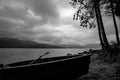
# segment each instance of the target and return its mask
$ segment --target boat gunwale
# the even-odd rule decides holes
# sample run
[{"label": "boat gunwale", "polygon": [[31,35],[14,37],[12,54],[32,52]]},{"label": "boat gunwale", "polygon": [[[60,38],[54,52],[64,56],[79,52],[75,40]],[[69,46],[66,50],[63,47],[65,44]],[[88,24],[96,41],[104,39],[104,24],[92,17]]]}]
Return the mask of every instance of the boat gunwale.
[{"label": "boat gunwale", "polygon": [[[70,56],[74,56],[69,58],[69,57],[67,59],[63,59],[51,61],[40,63],[30,64],[19,66],[12,67],[8,66],[5,68],[2,69],[4,70],[16,68],[27,67],[32,66],[43,65],[53,63],[64,61],[73,59],[87,56],[90,56],[92,54],[81,54],[83,55],[79,54],[81,55],[70,55]],[[1,69],[0,68],[0,70],[1,70]]]}]

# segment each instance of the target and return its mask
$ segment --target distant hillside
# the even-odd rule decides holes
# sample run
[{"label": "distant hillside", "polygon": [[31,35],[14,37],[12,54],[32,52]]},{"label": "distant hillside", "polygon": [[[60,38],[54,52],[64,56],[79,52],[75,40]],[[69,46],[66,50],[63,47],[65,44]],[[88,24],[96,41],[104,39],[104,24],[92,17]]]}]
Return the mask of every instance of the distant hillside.
[{"label": "distant hillside", "polygon": [[17,40],[19,39],[11,38],[0,38],[0,48],[97,48],[101,46],[97,44],[80,45],[70,45],[66,44],[58,45],[47,44],[43,43],[39,43],[31,41]]},{"label": "distant hillside", "polygon": [[83,45],[79,45],[69,44],[71,45],[67,44],[61,44],[63,45],[59,45],[59,46],[67,48],[100,48],[100,45],[98,44],[91,44]]},{"label": "distant hillside", "polygon": [[62,44],[58,46],[61,46],[59,47],[70,48],[84,48],[84,46],[71,44]]},{"label": "distant hillside", "polygon": [[47,44],[43,43],[39,43],[31,41],[25,41],[12,38],[0,38],[0,48],[61,48],[61,47],[54,45]]},{"label": "distant hillside", "polygon": [[98,44],[88,44],[83,47],[87,48],[98,48],[102,47]]}]

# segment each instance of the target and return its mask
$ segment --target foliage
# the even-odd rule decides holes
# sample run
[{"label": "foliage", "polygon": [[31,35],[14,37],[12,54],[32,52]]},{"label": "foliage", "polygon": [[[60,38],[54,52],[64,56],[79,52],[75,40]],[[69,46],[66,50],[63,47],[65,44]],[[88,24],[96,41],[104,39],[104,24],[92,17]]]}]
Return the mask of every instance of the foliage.
[{"label": "foliage", "polygon": [[97,0],[99,1],[93,0],[71,0],[70,4],[75,8],[77,8],[76,12],[74,13],[73,20],[79,20],[80,22],[80,26],[85,27],[94,28],[96,27],[95,22],[96,20],[98,24],[98,29],[100,41],[102,46],[104,47],[106,47],[104,46],[109,47],[109,44],[107,40],[106,34],[105,32],[103,23],[101,14],[105,14],[109,16],[113,16],[114,28],[115,26],[116,39],[119,45],[119,36],[116,22],[115,15],[119,17],[120,17],[120,9],[118,11],[118,8],[120,8],[120,2],[119,0]]},{"label": "foliage", "polygon": [[110,2],[112,1],[114,12],[117,17],[120,17],[120,0],[101,0],[100,6],[101,5],[104,9],[104,11],[106,15],[111,16],[112,14],[112,10]]},{"label": "foliage", "polygon": [[[80,22],[80,26],[92,28],[95,28],[96,27],[95,23],[94,23],[96,18],[95,15],[95,11],[94,7],[93,0],[71,0],[70,3],[72,7],[73,5],[73,8],[77,8],[77,10],[74,14],[73,16],[73,20],[79,20]],[[100,8],[102,9],[102,13],[103,12],[108,16],[112,16],[112,12],[110,4],[110,0],[99,0]],[[120,17],[120,1],[118,0],[112,0],[113,2],[113,6],[115,15],[119,17]]]},{"label": "foliage", "polygon": [[77,8],[77,11],[74,13],[73,20],[79,20],[80,22],[80,26],[92,28],[95,28],[96,26],[94,22],[95,22],[95,17],[96,19],[95,15],[94,6],[92,0],[73,0],[70,2],[71,6],[74,6],[72,7]]}]

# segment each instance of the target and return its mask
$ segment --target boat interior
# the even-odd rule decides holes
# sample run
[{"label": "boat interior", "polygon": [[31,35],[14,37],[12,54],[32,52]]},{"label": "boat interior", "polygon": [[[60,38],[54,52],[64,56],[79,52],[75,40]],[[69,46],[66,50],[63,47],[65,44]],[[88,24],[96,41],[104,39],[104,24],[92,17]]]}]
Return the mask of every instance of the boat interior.
[{"label": "boat interior", "polygon": [[39,58],[31,60],[24,61],[18,62],[7,64],[0,64],[0,68],[6,68],[4,69],[8,68],[22,66],[27,66],[25,65],[29,66],[37,64],[44,64],[54,62],[65,60],[74,58],[78,56],[81,57],[85,56],[85,53],[84,55],[78,54],[76,55],[71,55],[61,56],[55,57],[43,58],[40,56]]}]

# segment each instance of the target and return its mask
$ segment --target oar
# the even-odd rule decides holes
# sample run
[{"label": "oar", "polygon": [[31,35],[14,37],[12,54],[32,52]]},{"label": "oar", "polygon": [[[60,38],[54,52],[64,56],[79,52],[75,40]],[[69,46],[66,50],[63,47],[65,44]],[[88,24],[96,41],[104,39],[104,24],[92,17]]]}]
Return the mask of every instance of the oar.
[{"label": "oar", "polygon": [[51,52],[48,52],[44,53],[44,54],[40,56],[36,59],[29,63],[29,65],[32,64],[43,57],[44,56],[49,54]]},{"label": "oar", "polygon": [[45,53],[38,58],[36,59],[41,59],[42,57],[49,54],[51,52],[47,52]]}]

